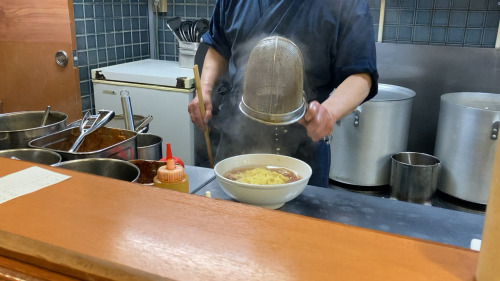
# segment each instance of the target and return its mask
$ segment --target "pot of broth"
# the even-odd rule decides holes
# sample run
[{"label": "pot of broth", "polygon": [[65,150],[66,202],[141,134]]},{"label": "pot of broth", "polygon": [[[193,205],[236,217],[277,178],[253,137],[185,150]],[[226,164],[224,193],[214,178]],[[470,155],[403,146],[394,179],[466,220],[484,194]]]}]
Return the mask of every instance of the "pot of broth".
[{"label": "pot of broth", "polygon": [[80,133],[79,127],[71,128],[33,140],[29,144],[30,147],[48,149],[56,152],[62,156],[63,161],[86,158],[112,158],[124,160],[130,160],[137,158],[137,133],[133,131],[115,128],[110,128],[104,127],[100,128],[86,136],[82,144],[76,153],[68,151]]}]

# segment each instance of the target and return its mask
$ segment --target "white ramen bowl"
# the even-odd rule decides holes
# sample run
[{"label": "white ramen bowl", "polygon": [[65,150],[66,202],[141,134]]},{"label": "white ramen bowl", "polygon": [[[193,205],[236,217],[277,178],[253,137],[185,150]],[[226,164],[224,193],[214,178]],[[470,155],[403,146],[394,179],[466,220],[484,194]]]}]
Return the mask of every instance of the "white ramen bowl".
[{"label": "white ramen bowl", "polygon": [[[281,155],[269,154],[245,154],[228,158],[221,161],[215,165],[214,171],[223,191],[229,196],[235,200],[244,203],[272,209],[276,209],[281,207],[287,202],[292,200],[302,193],[306,186],[312,173],[312,169],[307,163],[295,158]],[[268,185],[264,185],[244,183],[228,179],[224,175],[228,172],[236,168],[246,167],[247,166],[261,166],[282,167],[296,172],[301,178],[300,180],[284,184]]]}]

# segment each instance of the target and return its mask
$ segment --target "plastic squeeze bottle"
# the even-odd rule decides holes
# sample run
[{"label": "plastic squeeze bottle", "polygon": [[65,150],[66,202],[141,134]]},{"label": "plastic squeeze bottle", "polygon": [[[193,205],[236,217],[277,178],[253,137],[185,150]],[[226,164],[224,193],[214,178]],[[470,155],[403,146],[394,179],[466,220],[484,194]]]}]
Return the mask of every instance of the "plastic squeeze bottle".
[{"label": "plastic squeeze bottle", "polygon": [[162,166],[157,170],[157,174],[154,178],[154,186],[178,191],[186,193],[189,193],[189,183],[187,174],[185,174],[184,169],[180,164],[176,164],[174,159],[172,155],[170,143],[167,143],[167,148],[166,165]]}]

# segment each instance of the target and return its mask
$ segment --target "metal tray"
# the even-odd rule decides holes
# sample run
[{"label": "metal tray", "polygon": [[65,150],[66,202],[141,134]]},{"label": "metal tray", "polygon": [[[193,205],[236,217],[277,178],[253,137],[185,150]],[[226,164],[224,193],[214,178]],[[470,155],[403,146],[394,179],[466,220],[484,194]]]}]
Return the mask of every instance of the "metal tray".
[{"label": "metal tray", "polygon": [[[137,153],[137,133],[129,130],[114,128],[119,130],[124,134],[126,138],[125,140],[99,150],[87,152],[77,152],[71,153],[66,151],[50,148],[52,146],[67,141],[73,132],[78,134],[79,130],[78,126],[73,128],[70,128],[48,135],[35,139],[29,142],[29,146],[33,148],[40,148],[54,151],[61,155],[63,161],[88,158],[112,158],[126,160],[136,159]],[[111,129],[105,127],[102,129]]]}]

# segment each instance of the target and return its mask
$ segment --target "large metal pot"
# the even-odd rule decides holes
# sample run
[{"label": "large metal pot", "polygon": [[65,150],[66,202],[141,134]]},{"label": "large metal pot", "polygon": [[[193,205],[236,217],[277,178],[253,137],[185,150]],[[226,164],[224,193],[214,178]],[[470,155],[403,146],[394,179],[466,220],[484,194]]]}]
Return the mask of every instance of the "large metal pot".
[{"label": "large metal pot", "polygon": [[42,126],[44,111],[26,111],[22,112],[17,112],[2,114],[0,114],[0,150],[6,149],[23,148],[27,148],[30,141],[39,137],[47,135],[65,129],[67,126],[67,120],[68,116],[64,113],[51,111],[48,116],[48,118],[45,126]]},{"label": "large metal pot", "polygon": [[89,159],[80,159],[57,163],[51,166],[97,175],[103,176],[126,181],[132,182],[136,182],[139,176],[140,172],[139,168],[135,165],[126,161],[117,159],[101,158],[93,158]]},{"label": "large metal pot", "polygon": [[406,151],[413,98],[416,93],[412,90],[399,86],[380,84],[378,94],[372,99],[357,107],[355,111],[335,124],[331,144],[332,155],[331,159],[330,179],[343,183],[359,186],[375,186],[388,185],[390,180],[391,155],[398,152]]},{"label": "large metal pot", "polygon": [[442,170],[438,189],[454,197],[479,204],[487,204],[496,146],[500,124],[500,94],[472,92],[458,92],[441,95],[441,100],[435,149],[434,154],[441,160]]},{"label": "large metal pot", "polygon": [[61,162],[62,158],[58,153],[51,151],[43,149],[27,148],[18,148],[15,149],[0,150],[0,157],[17,159],[27,161],[43,164],[50,165]]}]

